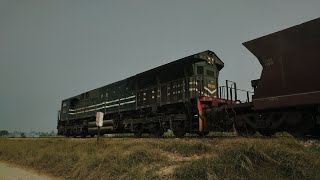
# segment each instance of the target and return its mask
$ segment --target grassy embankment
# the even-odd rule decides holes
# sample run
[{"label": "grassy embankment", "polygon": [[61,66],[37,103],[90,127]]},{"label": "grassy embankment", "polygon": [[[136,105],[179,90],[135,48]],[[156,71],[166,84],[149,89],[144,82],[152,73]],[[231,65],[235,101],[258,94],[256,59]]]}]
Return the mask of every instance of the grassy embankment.
[{"label": "grassy embankment", "polygon": [[70,179],[320,179],[320,148],[319,144],[307,144],[295,139],[291,137],[278,137],[266,139],[260,137],[248,138],[236,138],[174,139],[176,138],[159,139],[147,138],[143,139],[127,138],[103,138],[98,146],[95,139],[64,139],[66,138],[48,139],[0,139],[0,160],[7,161],[26,166],[31,167],[42,172],[49,173],[59,177]]}]

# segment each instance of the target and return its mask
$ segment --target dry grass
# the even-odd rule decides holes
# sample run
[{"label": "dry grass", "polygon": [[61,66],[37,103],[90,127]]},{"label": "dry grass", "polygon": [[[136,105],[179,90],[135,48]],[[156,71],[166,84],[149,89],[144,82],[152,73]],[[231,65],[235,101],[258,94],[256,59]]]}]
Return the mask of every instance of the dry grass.
[{"label": "dry grass", "polygon": [[296,140],[291,137],[278,137],[266,139],[260,137],[248,138],[215,138],[195,139],[185,138],[181,139],[171,138],[164,139],[142,138],[138,139],[130,138],[102,138],[100,144],[96,144],[96,139],[75,139],[55,138],[45,139],[41,138],[37,139],[0,139],[0,160],[3,160],[30,167],[40,171],[52,174],[56,176],[68,179],[320,179],[320,147],[317,143],[307,144],[303,141]]}]

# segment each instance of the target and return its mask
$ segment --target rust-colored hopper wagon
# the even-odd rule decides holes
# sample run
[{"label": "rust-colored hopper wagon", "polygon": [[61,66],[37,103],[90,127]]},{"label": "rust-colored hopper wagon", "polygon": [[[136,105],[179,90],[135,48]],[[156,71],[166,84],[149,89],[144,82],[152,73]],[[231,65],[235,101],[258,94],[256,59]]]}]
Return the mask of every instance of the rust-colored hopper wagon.
[{"label": "rust-colored hopper wagon", "polygon": [[260,79],[252,81],[252,85],[255,90],[252,103],[248,104],[246,108],[234,107],[237,111],[237,115],[234,116],[236,129],[242,134],[251,134],[257,131],[265,135],[271,135],[279,131],[287,131],[295,135],[304,135],[309,134],[314,135],[319,133],[320,118],[319,114],[320,96],[320,18],[250,41],[244,43],[244,46],[256,56],[263,68]]}]

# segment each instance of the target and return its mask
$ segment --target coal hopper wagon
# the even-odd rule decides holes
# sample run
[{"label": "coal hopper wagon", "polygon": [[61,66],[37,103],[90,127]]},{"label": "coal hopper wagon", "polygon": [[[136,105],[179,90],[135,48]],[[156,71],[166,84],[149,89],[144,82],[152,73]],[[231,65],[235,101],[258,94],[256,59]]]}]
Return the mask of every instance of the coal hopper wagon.
[{"label": "coal hopper wagon", "polygon": [[259,61],[263,68],[260,79],[250,81],[254,90],[252,102],[229,105],[225,107],[228,114],[233,120],[236,131],[242,135],[251,135],[258,132],[263,135],[270,136],[277,132],[281,132],[285,131],[297,136],[301,136],[310,135],[315,136],[320,135],[320,18],[277,32],[243,43],[246,48],[254,54]]}]

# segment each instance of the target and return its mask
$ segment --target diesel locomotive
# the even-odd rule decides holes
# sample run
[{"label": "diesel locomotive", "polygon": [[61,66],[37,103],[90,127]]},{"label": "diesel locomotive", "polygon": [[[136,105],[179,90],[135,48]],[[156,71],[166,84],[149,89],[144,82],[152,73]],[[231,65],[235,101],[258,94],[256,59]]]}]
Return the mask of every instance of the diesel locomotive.
[{"label": "diesel locomotive", "polygon": [[[203,136],[212,131],[230,131],[235,129],[239,135],[248,136],[258,132],[263,135],[270,136],[277,132],[285,131],[298,136],[320,134],[320,84],[319,80],[320,54],[320,18],[313,20],[242,44],[256,56],[263,68],[260,79],[250,81],[255,93],[237,89],[236,83],[227,80],[225,87],[218,84],[219,72],[225,65],[222,61],[213,51],[204,51],[172,62],[128,78],[75,96],[62,101],[58,117],[58,134],[67,136],[93,136],[97,134],[98,129],[95,122],[97,112],[104,112],[103,126],[101,130],[101,134],[114,133],[133,133],[138,137],[145,133],[150,133],[157,137],[161,137],[166,130],[171,129],[175,136],[181,137],[188,133],[192,133]],[[239,100],[239,92],[245,93],[245,100]]]},{"label": "diesel locomotive", "polygon": [[214,128],[225,130],[228,127],[233,127],[231,122],[223,121],[212,126],[207,121],[202,114],[203,109],[210,108],[224,104],[224,100],[218,99],[217,96],[219,71],[224,67],[224,63],[220,59],[214,52],[206,51],[193,55],[189,56],[122,80],[75,96],[62,101],[61,110],[59,111],[58,124],[58,134],[68,136],[85,136],[89,135],[94,136],[97,132],[95,121],[96,112],[104,112],[104,117],[103,126],[100,133],[133,133],[137,136],[141,136],[144,133],[150,133],[158,137],[162,135],[166,130],[171,129],[176,136],[182,136],[186,133],[196,133],[200,135],[205,135]]}]

